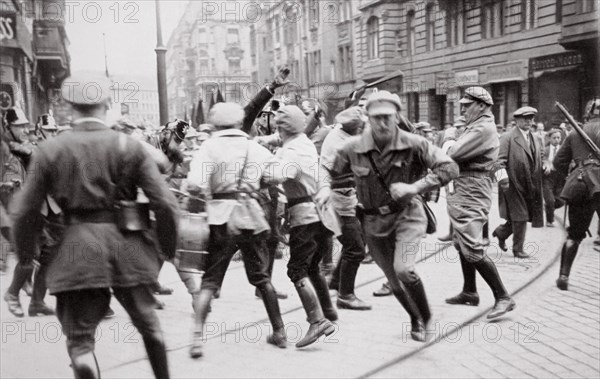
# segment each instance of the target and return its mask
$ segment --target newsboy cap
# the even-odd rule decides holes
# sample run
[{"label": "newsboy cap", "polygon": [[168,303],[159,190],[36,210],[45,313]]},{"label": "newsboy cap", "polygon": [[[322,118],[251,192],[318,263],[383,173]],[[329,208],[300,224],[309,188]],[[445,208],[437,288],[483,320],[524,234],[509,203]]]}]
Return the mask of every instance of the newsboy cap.
[{"label": "newsboy cap", "polygon": [[111,84],[108,78],[100,74],[80,73],[71,76],[64,80],[61,87],[61,94],[64,100],[72,104],[89,105],[101,104],[110,99],[111,91]]},{"label": "newsboy cap", "polygon": [[463,98],[459,99],[459,103],[464,104],[469,104],[475,101],[479,101],[485,103],[489,105],[493,105],[493,101],[491,96],[488,91],[481,87],[475,86],[477,87],[470,87],[466,89]]},{"label": "newsboy cap", "polygon": [[345,126],[360,125],[364,123],[363,116],[363,112],[359,106],[353,106],[341,112],[335,117],[334,122]]},{"label": "newsboy cap", "polygon": [[292,134],[296,134],[304,132],[306,125],[306,117],[302,111],[297,106],[293,105],[286,105],[279,108],[275,116],[275,120],[277,127],[288,132]]},{"label": "newsboy cap", "polygon": [[378,91],[372,93],[369,97],[366,103],[365,108],[370,116],[386,114],[392,114],[396,113],[401,110],[401,104],[400,99],[397,94],[393,94],[388,91]]},{"label": "newsboy cap", "polygon": [[209,112],[208,119],[210,124],[219,127],[228,126],[232,127],[241,128],[242,124],[245,114],[243,108],[239,104],[230,102],[225,102],[223,103],[218,103],[213,106]]},{"label": "newsboy cap", "polygon": [[513,117],[518,117],[535,116],[537,113],[537,109],[536,109],[532,107],[527,106],[519,108],[513,113]]}]

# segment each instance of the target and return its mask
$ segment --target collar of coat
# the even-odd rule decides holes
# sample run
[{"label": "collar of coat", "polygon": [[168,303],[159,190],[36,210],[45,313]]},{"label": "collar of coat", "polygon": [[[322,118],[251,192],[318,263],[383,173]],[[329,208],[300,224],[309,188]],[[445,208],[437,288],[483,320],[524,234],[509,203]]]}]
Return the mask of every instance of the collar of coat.
[{"label": "collar of coat", "polygon": [[106,129],[107,127],[106,122],[98,118],[92,117],[85,117],[76,120],[71,123],[72,127],[76,130],[89,130],[91,131],[95,130]]},{"label": "collar of coat", "polygon": [[212,138],[217,137],[242,137],[249,138],[248,134],[238,129],[232,129],[234,128],[230,129],[226,129],[217,131],[213,133]]}]

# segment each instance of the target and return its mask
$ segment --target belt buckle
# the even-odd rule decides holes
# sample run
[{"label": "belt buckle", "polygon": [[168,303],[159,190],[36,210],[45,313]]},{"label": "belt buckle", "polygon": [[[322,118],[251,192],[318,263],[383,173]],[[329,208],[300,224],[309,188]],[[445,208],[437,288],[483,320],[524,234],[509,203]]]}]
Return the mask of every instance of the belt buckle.
[{"label": "belt buckle", "polygon": [[378,209],[381,215],[387,215],[391,213],[391,209],[390,209],[389,205],[385,205],[378,208]]}]

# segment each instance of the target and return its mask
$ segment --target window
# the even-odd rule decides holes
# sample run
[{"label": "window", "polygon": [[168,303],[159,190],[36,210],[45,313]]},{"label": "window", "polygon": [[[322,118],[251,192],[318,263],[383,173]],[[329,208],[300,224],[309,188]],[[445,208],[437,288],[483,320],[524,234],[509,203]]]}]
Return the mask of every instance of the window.
[{"label": "window", "polygon": [[367,57],[369,60],[377,58],[379,55],[379,26],[378,17],[372,16],[367,23]]},{"label": "window", "polygon": [[344,0],[340,0],[338,6],[337,10],[338,8],[340,11],[340,20],[338,21],[342,22],[351,20],[352,14],[352,1]]},{"label": "window", "polygon": [[557,23],[561,23],[562,21],[562,0],[556,0],[555,5],[555,15],[556,17],[555,22]]},{"label": "window", "polygon": [[280,20],[279,16],[275,16],[275,31],[274,29],[275,37],[275,41],[276,43],[280,43]]},{"label": "window", "polygon": [[256,32],[253,25],[251,25],[250,30],[250,52],[251,56],[255,56],[256,54]]},{"label": "window", "polygon": [[503,34],[504,24],[504,5],[502,0],[488,0],[483,3],[482,7],[481,16],[482,38],[492,38],[500,36]]},{"label": "window", "polygon": [[198,31],[198,43],[204,44],[202,43],[208,43],[206,29],[204,28],[199,28]]},{"label": "window", "polygon": [[594,11],[597,9],[597,0],[580,0],[578,1],[579,9],[579,13],[586,13]]},{"label": "window", "polygon": [[237,29],[229,28],[227,31],[227,43],[230,44],[239,44],[239,30]]},{"label": "window", "polygon": [[419,93],[417,92],[408,92],[407,95],[407,107],[408,117],[410,121],[417,122],[419,121]]},{"label": "window", "polygon": [[350,44],[345,46],[340,46],[338,49],[338,79],[343,80],[341,81],[353,79],[352,54],[352,49]]},{"label": "window", "polygon": [[431,3],[427,5],[425,12],[426,12],[426,43],[427,51],[431,51],[435,49],[435,12],[434,5],[435,4]]},{"label": "window", "polygon": [[411,55],[415,54],[415,12],[414,10],[410,10],[407,14],[406,26],[407,28],[407,55]]},{"label": "window", "polygon": [[228,63],[229,63],[228,67],[229,71],[229,74],[239,74],[240,70],[241,72],[241,67],[240,60],[238,59],[229,59]]},{"label": "window", "polygon": [[446,26],[446,39],[448,47],[455,46],[464,43],[466,34],[466,22],[465,18],[467,14],[465,10],[464,5],[462,1],[457,0],[455,4],[456,6],[451,9],[447,9]]},{"label": "window", "polygon": [[526,30],[531,29],[537,27],[537,4],[538,0],[521,0],[521,28]]}]

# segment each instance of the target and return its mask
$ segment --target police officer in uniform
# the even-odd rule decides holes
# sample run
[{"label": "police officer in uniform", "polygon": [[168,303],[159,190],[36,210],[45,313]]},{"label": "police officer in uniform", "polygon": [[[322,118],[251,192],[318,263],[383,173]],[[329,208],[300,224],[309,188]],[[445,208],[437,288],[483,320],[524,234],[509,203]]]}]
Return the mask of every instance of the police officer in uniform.
[{"label": "police officer in uniform", "polygon": [[[355,177],[358,201],[364,206],[363,230],[369,250],[388,280],[393,293],[411,317],[411,337],[417,341],[426,341],[427,325],[432,318],[423,284],[415,269],[415,263],[422,237],[426,232],[428,222],[421,195],[447,183],[459,174],[457,165],[437,147],[429,143],[426,139],[397,128],[401,106],[399,97],[387,91],[380,91],[370,95],[366,105],[370,128],[344,145],[339,151],[331,170],[336,175],[352,171]],[[423,172],[427,169],[431,170],[423,178]]]},{"label": "police officer in uniform", "polygon": [[504,286],[494,263],[485,253],[482,241],[482,231],[491,207],[492,197],[492,179],[490,175],[498,156],[499,142],[491,109],[493,102],[489,93],[483,87],[471,87],[466,89],[464,97],[459,101],[466,124],[465,130],[448,150],[448,155],[459,164],[460,174],[454,181],[454,192],[449,191],[447,199],[448,212],[453,230],[453,242],[459,253],[464,280],[463,291],[456,296],[445,300],[450,304],[464,304],[476,306],[480,303],[476,287],[476,271],[480,274],[492,290],[495,298],[495,305],[488,318],[496,318],[515,308],[515,303],[510,297]]},{"label": "police officer in uniform", "polygon": [[[575,162],[576,166],[568,177],[562,192],[561,196],[569,206],[568,210],[569,226],[567,230],[567,239],[562,248],[559,277],[556,283],[558,288],[562,290],[568,290],[568,281],[572,265],[577,254],[581,241],[585,238],[586,232],[590,225],[594,213],[600,215],[600,162],[583,138],[576,132],[571,132],[559,150],[553,162],[557,172],[563,176],[567,174],[571,161]],[[587,122],[582,129],[597,147],[600,147],[600,98],[596,98],[588,104],[586,114]]]},{"label": "police officer in uniform", "polygon": [[[94,352],[96,328],[108,310],[112,289],[115,296],[129,314],[134,325],[142,335],[151,366],[157,378],[169,378],[165,345],[158,319],[155,313],[151,285],[156,283],[159,270],[159,252],[173,257],[177,241],[177,207],[176,200],[160,177],[157,167],[140,143],[123,134],[110,130],[105,122],[109,102],[110,85],[105,77],[82,75],[66,79],[62,88],[62,97],[72,105],[73,119],[73,132],[62,134],[42,144],[33,156],[31,173],[16,202],[14,213],[15,244],[20,260],[28,264],[35,257],[40,211],[46,195],[52,195],[65,214],[66,230],[48,270],[48,286],[51,293],[57,297],[57,315],[67,339],[67,347],[76,378],[98,378],[100,374]],[[123,218],[115,207],[135,201],[138,186],[143,190],[156,217],[157,240],[146,230],[135,231],[116,223]],[[85,90],[93,82],[98,90],[97,96],[90,98]]]}]

